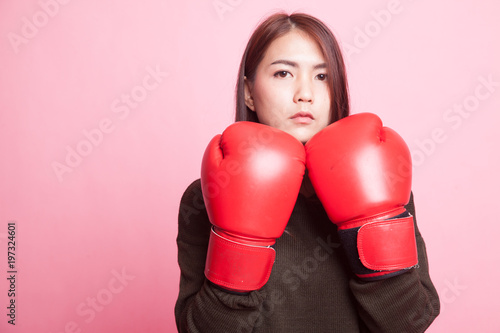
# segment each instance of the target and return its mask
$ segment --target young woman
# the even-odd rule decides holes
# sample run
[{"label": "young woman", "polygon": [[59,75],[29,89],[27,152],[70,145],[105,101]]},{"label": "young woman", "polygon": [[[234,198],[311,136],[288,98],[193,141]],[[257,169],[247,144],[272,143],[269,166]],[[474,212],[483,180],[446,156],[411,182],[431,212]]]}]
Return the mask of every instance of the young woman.
[{"label": "young woman", "polygon": [[424,332],[439,313],[439,298],[429,276],[425,245],[417,227],[411,187],[411,171],[408,149],[396,133],[381,126],[380,118],[370,114],[350,115],[346,75],[341,51],[331,31],[320,20],[305,14],[274,14],[260,24],[250,39],[241,62],[236,93],[236,122],[211,141],[203,158],[202,177],[191,184],[182,196],[179,214],[178,259],[181,272],[180,289],[175,311],[177,328],[184,332]]}]

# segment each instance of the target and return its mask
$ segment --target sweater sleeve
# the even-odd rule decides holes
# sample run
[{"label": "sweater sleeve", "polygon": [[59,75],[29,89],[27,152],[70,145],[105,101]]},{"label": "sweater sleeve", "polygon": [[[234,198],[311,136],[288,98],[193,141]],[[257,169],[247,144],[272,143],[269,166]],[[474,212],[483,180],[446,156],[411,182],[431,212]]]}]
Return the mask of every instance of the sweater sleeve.
[{"label": "sweater sleeve", "polygon": [[425,243],[417,227],[413,193],[406,208],[414,217],[415,231],[419,262],[417,267],[410,269],[404,274],[383,280],[372,282],[362,282],[352,277],[350,284],[350,288],[357,302],[359,315],[368,332],[395,332],[400,333],[405,332],[409,333],[424,332],[438,315],[440,310],[440,302],[436,291],[430,278]]},{"label": "sweater sleeve", "polygon": [[207,280],[204,275],[204,270],[211,225],[204,205],[200,181],[196,180],[186,190],[181,200],[179,209],[177,242],[178,250],[178,262],[181,272],[179,293],[175,308],[175,315],[178,332],[251,332],[259,314],[259,309],[265,297],[265,291],[253,291],[245,295],[233,294],[218,288]]}]

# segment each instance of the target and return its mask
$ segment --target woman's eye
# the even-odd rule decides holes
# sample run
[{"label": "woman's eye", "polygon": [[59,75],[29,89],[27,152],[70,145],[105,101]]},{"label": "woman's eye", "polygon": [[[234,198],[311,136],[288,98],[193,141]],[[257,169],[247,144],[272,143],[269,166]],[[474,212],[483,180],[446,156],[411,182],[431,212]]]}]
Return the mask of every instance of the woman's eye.
[{"label": "woman's eye", "polygon": [[317,77],[319,80],[323,81],[327,79],[327,74],[318,74]]},{"label": "woman's eye", "polygon": [[277,77],[285,78],[286,77],[290,74],[288,71],[279,71],[275,73],[274,76]]}]

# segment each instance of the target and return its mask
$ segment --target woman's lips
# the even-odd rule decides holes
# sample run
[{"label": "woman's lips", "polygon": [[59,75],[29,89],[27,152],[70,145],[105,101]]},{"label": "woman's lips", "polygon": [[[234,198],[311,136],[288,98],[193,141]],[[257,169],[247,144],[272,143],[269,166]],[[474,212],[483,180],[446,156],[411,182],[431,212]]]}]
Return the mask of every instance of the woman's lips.
[{"label": "woman's lips", "polygon": [[302,111],[293,115],[291,118],[296,124],[310,124],[314,119],[314,118],[310,112]]}]

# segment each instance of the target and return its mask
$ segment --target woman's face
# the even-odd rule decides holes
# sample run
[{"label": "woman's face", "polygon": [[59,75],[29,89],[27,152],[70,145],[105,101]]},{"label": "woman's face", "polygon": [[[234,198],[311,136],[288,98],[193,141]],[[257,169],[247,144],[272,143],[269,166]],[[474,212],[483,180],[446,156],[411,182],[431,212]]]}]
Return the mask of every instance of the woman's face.
[{"label": "woman's face", "polygon": [[326,62],[319,47],[313,39],[300,30],[295,29],[273,41],[269,46],[262,60],[257,67],[255,78],[252,83],[245,78],[245,103],[252,111],[256,112],[261,123],[280,129],[290,134],[303,143],[307,142],[311,137],[330,123],[330,106],[331,106],[326,74]]}]

